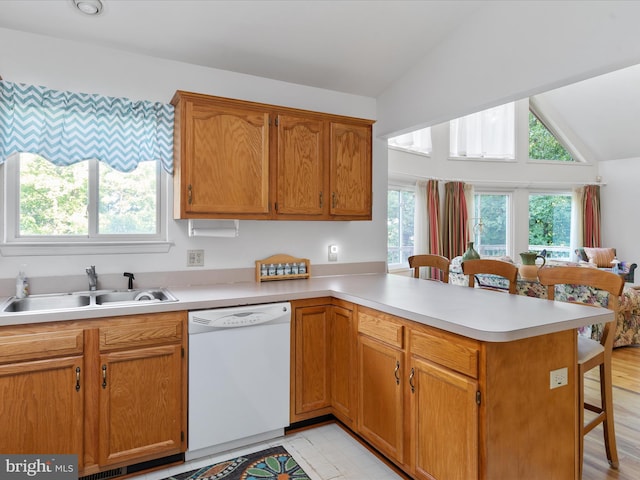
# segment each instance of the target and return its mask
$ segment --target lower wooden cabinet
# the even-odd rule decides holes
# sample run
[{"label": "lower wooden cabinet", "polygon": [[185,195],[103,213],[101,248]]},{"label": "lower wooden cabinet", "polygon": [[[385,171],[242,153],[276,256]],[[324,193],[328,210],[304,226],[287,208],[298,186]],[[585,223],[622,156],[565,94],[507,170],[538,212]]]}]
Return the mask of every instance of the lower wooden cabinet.
[{"label": "lower wooden cabinet", "polygon": [[353,304],[325,297],[291,302],[293,311],[291,334],[292,356],[291,385],[291,411],[290,418],[292,423],[332,413],[350,427],[354,423],[355,367]]},{"label": "lower wooden cabinet", "polygon": [[0,399],[0,452],[11,453],[78,454],[79,476],[176,454],[186,450],[186,312],[179,312],[7,327],[0,329]]},{"label": "lower wooden cabinet", "polygon": [[[491,480],[497,478],[576,479],[577,439],[576,435],[577,395],[575,378],[576,336],[572,330],[507,342],[486,342],[478,341],[358,305],[335,306],[336,299],[324,298],[295,303],[294,333],[298,340],[294,345],[294,362],[302,361],[306,367],[292,371],[292,392],[297,392],[297,411],[305,414],[292,415],[292,421],[314,418],[330,412],[412,478],[428,480]],[[549,389],[549,372],[563,366],[568,367],[570,381],[567,387]],[[317,410],[311,403],[299,400],[317,398]]]},{"label": "lower wooden cabinet", "polygon": [[82,468],[84,387],[82,383],[83,361],[82,355],[36,361],[4,364],[0,366],[0,452],[7,454],[31,453],[36,454],[78,454],[79,468]]},{"label": "lower wooden cabinet", "polygon": [[292,334],[291,340],[292,350],[292,376],[291,421],[294,422],[330,413],[331,405],[330,374],[329,361],[330,323],[331,307],[329,299],[328,304],[302,301],[293,303]]},{"label": "lower wooden cabinet", "polygon": [[477,399],[478,385],[475,380],[431,362],[413,357],[410,363],[410,430],[412,437],[413,470],[415,479],[478,479],[478,426],[479,420]]},{"label": "lower wooden cabinet", "polygon": [[358,397],[357,427],[358,433],[389,458],[400,464],[404,464],[404,391],[407,380],[406,376],[404,326],[391,316],[366,308],[358,307],[357,343],[358,361],[357,367],[358,387],[357,391]]}]

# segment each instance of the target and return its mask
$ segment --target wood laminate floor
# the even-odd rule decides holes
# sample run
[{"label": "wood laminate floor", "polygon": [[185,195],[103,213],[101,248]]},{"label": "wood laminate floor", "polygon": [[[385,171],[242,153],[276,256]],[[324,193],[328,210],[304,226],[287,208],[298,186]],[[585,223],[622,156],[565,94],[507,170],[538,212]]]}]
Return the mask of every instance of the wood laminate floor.
[{"label": "wood laminate floor", "polygon": [[[640,347],[624,347],[614,349],[612,366],[613,382],[614,415],[618,453],[620,465],[618,470],[611,469],[607,462],[602,433],[602,426],[597,427],[585,437],[585,451],[583,469],[583,480],[608,480],[612,479],[627,480],[635,480],[640,479]],[[599,397],[598,369],[588,372],[585,382],[586,396],[596,401]]]}]

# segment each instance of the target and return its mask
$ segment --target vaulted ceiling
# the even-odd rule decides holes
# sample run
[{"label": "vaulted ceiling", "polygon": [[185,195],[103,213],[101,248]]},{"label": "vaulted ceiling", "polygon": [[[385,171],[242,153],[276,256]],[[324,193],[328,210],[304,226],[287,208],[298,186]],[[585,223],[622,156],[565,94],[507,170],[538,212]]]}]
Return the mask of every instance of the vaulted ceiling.
[{"label": "vaulted ceiling", "polygon": [[[413,67],[420,58],[437,51],[438,47],[468,20],[486,8],[500,8],[500,2],[488,0],[453,1],[289,0],[156,0],[103,0],[104,8],[101,15],[90,18],[76,10],[72,0],[1,0],[0,5],[0,27],[104,46],[131,52],[358,95],[376,98]],[[633,67],[539,95],[541,103],[556,116],[558,125],[580,138],[589,158],[597,161],[640,156],[640,117],[639,68]]]}]

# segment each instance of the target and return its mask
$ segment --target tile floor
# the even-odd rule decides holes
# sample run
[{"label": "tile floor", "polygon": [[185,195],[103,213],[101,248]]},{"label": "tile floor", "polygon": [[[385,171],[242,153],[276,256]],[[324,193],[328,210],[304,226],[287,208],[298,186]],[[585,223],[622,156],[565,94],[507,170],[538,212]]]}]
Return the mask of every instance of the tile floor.
[{"label": "tile floor", "polygon": [[312,480],[362,480],[366,479],[387,480],[401,480],[401,478],[382,462],[336,424],[328,424],[292,434],[263,443],[201,459],[196,460],[177,466],[134,477],[135,480],[159,480],[175,474],[191,470],[210,464],[250,452],[258,451],[271,446],[282,445],[306,472]]}]

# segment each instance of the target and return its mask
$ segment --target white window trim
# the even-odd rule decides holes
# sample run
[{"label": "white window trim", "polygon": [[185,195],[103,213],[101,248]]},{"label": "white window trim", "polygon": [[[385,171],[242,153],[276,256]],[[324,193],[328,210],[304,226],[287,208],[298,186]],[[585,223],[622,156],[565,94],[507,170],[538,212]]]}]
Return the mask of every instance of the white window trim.
[{"label": "white window trim", "polygon": [[[168,190],[169,176],[158,164],[159,172],[159,186],[157,193],[158,216],[157,220],[158,230],[157,234],[141,235],[104,235],[93,237],[82,236],[56,237],[47,236],[39,237],[16,237],[16,229],[18,218],[19,200],[18,181],[18,161],[17,156],[7,160],[0,169],[1,180],[4,187],[4,194],[2,198],[2,209],[4,213],[4,221],[2,225],[2,243],[0,243],[0,253],[4,256],[28,256],[110,254],[165,253],[175,244],[167,240],[168,224]],[[89,198],[89,209],[97,203],[97,196],[90,195],[95,198]],[[97,168],[97,162],[94,161],[89,170]],[[90,230],[97,230],[90,225]],[[98,191],[93,187],[92,192]]]}]

